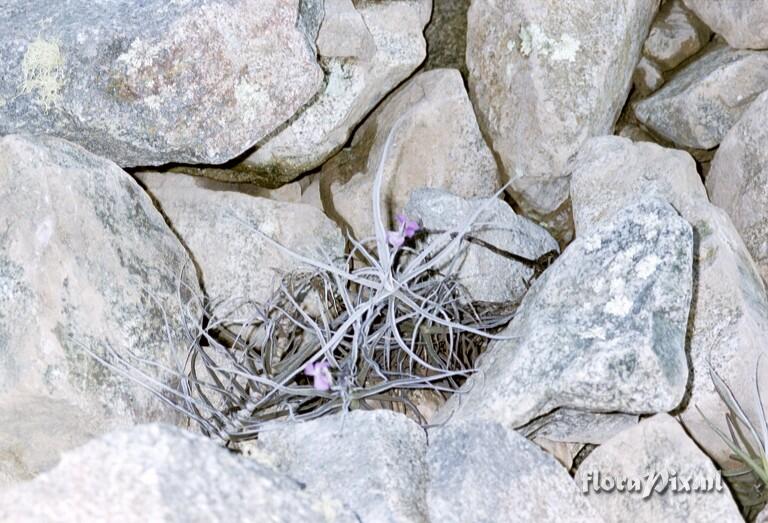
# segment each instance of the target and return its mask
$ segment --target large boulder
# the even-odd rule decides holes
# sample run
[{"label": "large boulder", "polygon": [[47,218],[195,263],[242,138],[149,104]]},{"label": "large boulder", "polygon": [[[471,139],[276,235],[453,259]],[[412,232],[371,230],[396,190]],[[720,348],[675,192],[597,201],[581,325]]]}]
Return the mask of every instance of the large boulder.
[{"label": "large boulder", "polygon": [[221,163],[236,157],[285,122],[321,88],[323,73],[316,61],[312,39],[305,28],[318,22],[299,17],[300,0],[192,0],[184,1],[150,0],[139,2],[73,0],[66,2],[7,0],[0,8],[0,134],[18,133],[49,134],[69,139],[124,166],[157,165],[172,162]]},{"label": "large boulder", "polygon": [[589,454],[579,467],[575,479],[588,500],[606,522],[667,523],[684,523],[697,521],[744,522],[738,508],[716,466],[696,445],[677,421],[667,414],[658,414],[623,432],[606,442]]},{"label": "large boulder", "polygon": [[572,180],[571,192],[577,237],[587,237],[602,224],[610,221],[623,206],[644,196],[651,195],[668,201],[692,225],[695,238],[693,298],[687,336],[687,353],[692,366],[692,377],[685,403],[681,407],[680,414],[687,431],[706,452],[721,465],[728,466],[730,451],[697,411],[697,406],[712,421],[727,433],[725,415],[728,411],[715,390],[709,374],[710,365],[727,382],[750,416],[757,416],[753,399],[755,366],[761,354],[766,354],[765,340],[768,336],[768,298],[758,271],[736,229],[724,211],[709,203],[693,159],[687,153],[648,143],[635,143],[620,137],[602,137],[589,140],[575,157],[571,166]]},{"label": "large boulder", "polygon": [[657,199],[643,199],[625,207],[606,223],[572,242],[557,260],[533,283],[510,325],[498,335],[507,338],[491,343],[478,364],[478,371],[444,407],[442,415],[463,419],[490,419],[511,427],[518,427],[559,407],[567,407],[596,412],[652,413],[668,411],[678,406],[684,397],[688,375],[685,351],[685,336],[691,298],[693,239],[690,226],[667,204]]},{"label": "large boulder", "polygon": [[758,95],[768,88],[768,52],[741,50],[733,49],[722,43],[713,43],[702,53],[675,73],[662,88],[649,97],[634,104],[633,111],[638,120],[659,136],[680,146],[701,149],[709,149],[717,146],[728,131],[736,122],[747,107]]},{"label": "large boulder", "polygon": [[638,61],[642,45],[659,3],[655,0],[593,0],[574,2],[555,0],[477,0],[472,3],[468,16],[467,57],[470,90],[480,121],[503,165],[505,177],[511,180],[510,191],[524,212],[558,231],[568,231],[566,203],[569,185],[564,169],[567,160],[587,137],[610,133],[630,90],[632,73]]},{"label": "large boulder", "polygon": [[713,203],[726,211],[730,217],[752,256],[759,266],[761,275],[768,282],[768,190],[768,130],[765,125],[768,120],[768,91],[756,99],[747,109],[735,126],[728,132],[716,153],[706,180],[707,189]]},{"label": "large boulder", "polygon": [[[441,188],[465,198],[493,195],[500,186],[495,160],[478,127],[472,105],[466,93],[460,73],[451,69],[437,69],[418,74],[387,98],[356,132],[350,148],[344,150],[324,165],[319,182],[320,197],[327,213],[360,238],[373,233],[371,198],[374,176],[381,162],[384,174],[382,197],[384,219],[388,223],[405,207],[412,191],[422,187]],[[391,134],[391,147],[385,147]]]},{"label": "large boulder", "polygon": [[725,1],[703,0],[684,0],[686,6],[697,14],[711,29],[724,37],[732,47],[738,48],[761,49],[768,49],[768,5],[762,0],[739,0]]},{"label": "large boulder", "polygon": [[344,240],[337,226],[319,210],[306,204],[279,201],[240,192],[238,185],[220,183],[189,175],[144,172],[137,175],[190,252],[200,272],[201,280],[209,297],[224,304],[243,299],[264,302],[271,297],[284,274],[300,269],[303,265],[294,257],[266,241],[256,230],[298,254],[323,261],[339,259],[344,253]]},{"label": "large boulder", "polygon": [[325,84],[317,96],[292,118],[290,122],[267,138],[236,168],[241,174],[272,185],[292,180],[301,174],[317,167],[339,150],[348,140],[353,130],[384,97],[410,75],[423,61],[426,55],[426,46],[423,34],[424,25],[429,21],[432,0],[389,0],[385,2],[354,2],[347,0],[325,0],[325,17],[320,29],[317,41],[319,60],[325,73]]},{"label": "large boulder", "polygon": [[452,423],[431,431],[427,458],[430,480],[427,492],[427,506],[431,522],[454,522],[476,521],[481,522],[598,522],[603,521],[580,492],[566,470],[550,456],[522,436],[498,423],[483,421],[466,423]]},{"label": "large boulder", "polygon": [[301,423],[283,424],[266,428],[260,435],[257,452],[278,470],[305,483],[309,491],[318,495],[325,493],[343,502],[365,522],[407,522],[426,521],[425,495],[427,482],[427,471],[424,463],[427,441],[424,430],[404,415],[386,410],[363,411],[358,410]]},{"label": "large boulder", "polygon": [[351,522],[358,519],[338,501],[319,495],[308,495],[298,482],[245,458],[238,457],[205,438],[168,426],[152,424],[110,433],[64,455],[58,467],[28,482],[0,492],[0,522],[7,523],[107,521],[126,523],[152,521],[175,522],[250,521],[257,517],[262,521],[286,523],[294,521]]}]

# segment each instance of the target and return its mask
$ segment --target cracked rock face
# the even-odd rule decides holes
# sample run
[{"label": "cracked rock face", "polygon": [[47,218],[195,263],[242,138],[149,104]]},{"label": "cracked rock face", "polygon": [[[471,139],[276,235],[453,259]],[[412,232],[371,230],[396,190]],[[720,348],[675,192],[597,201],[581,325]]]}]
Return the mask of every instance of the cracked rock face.
[{"label": "cracked rock face", "polygon": [[73,0],[55,3],[38,1],[8,0],[0,9],[0,134],[23,133],[55,135],[77,143],[124,166],[157,165],[171,162],[222,163],[240,154],[285,122],[321,88],[323,73],[315,58],[314,43],[305,30],[313,22],[299,19],[299,0],[151,0],[139,2]]},{"label": "cracked rock face", "polygon": [[768,48],[768,4],[762,0],[752,1],[724,1],[702,0],[684,0],[686,6],[694,12],[715,32],[722,35],[733,48],[764,49]]},{"label": "cracked rock face", "polygon": [[631,78],[658,2],[645,0],[632,0],[620,3],[609,0],[595,0],[567,3],[556,0],[478,0],[473,2],[468,15],[467,58],[470,92],[477,111],[480,124],[502,162],[505,177],[511,181],[510,191],[525,214],[543,222],[558,235],[566,235],[570,228],[564,207],[568,196],[568,179],[563,171],[567,160],[587,137],[610,133],[630,89]]},{"label": "cracked rock face", "polygon": [[462,394],[453,395],[441,413],[460,419],[491,419],[510,427],[518,427],[561,406],[597,412],[653,413],[672,410],[679,405],[685,393],[688,373],[685,351],[685,335],[691,297],[693,239],[690,226],[667,204],[657,199],[643,199],[624,208],[604,224],[574,241],[531,287],[512,322],[500,335],[510,337],[492,343],[480,360],[478,373],[469,379]]},{"label": "cracked rock face", "polygon": [[20,391],[68,402],[93,417],[121,424],[151,419],[174,419],[153,396],[136,384],[108,370],[89,356],[83,347],[100,354],[106,346],[125,357],[130,353],[173,367],[172,351],[183,346],[178,286],[199,292],[197,280],[190,272],[182,273],[182,268],[191,264],[186,252],[146,194],[132,178],[113,163],[57,138],[11,136],[0,138],[0,195],[3,211],[0,217],[0,396]]}]

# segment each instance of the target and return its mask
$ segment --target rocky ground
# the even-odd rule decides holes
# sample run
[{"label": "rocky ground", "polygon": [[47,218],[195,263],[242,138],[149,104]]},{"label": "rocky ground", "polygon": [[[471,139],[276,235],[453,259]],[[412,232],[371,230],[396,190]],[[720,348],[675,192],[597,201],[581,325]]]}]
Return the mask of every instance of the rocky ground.
[{"label": "rocky ground", "polygon": [[0,522],[99,521],[625,522],[768,521],[768,427],[759,391],[768,383],[760,358],[768,349],[768,9],[765,1],[651,0],[208,0],[85,1],[6,0],[0,3]]}]

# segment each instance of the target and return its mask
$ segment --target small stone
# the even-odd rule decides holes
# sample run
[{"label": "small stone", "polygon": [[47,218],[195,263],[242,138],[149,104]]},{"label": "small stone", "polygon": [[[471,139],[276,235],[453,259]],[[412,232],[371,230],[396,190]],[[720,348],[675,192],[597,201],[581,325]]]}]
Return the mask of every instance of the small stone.
[{"label": "small stone", "polygon": [[711,33],[708,27],[686,8],[682,0],[667,0],[662,5],[653,23],[643,48],[643,54],[659,65],[662,71],[671,70],[688,58],[695,54],[708,43]]},{"label": "small stone", "polygon": [[719,43],[714,43],[692,61],[676,72],[674,76],[668,79],[665,85],[649,97],[634,104],[633,109],[638,120],[659,136],[680,146],[702,149],[709,149],[717,146],[725,135],[753,100],[768,87],[768,52],[736,50]]},{"label": "small stone", "polygon": [[665,80],[659,67],[652,61],[642,56],[633,74],[633,84],[636,90],[643,96],[647,96],[660,88],[663,84]]},{"label": "small stone", "polygon": [[768,4],[763,0],[741,0],[723,1],[701,0],[684,0],[686,6],[690,9],[714,31],[724,37],[733,48],[768,49]]}]

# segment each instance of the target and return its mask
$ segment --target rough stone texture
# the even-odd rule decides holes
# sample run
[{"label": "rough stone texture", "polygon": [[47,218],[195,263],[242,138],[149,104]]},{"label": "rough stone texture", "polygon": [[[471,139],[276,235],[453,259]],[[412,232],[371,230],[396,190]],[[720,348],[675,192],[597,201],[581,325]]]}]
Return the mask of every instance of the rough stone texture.
[{"label": "rough stone texture", "polygon": [[712,30],[725,37],[730,46],[737,48],[762,49],[768,48],[768,4],[763,0],[684,0],[686,6],[702,19]]},{"label": "rough stone texture", "polygon": [[687,9],[681,0],[666,0],[661,7],[651,26],[650,32],[643,46],[643,54],[651,59],[665,71],[672,69],[697,52],[708,43],[711,34],[709,28],[698,19],[692,12]]},{"label": "rough stone texture", "polygon": [[[494,159],[480,132],[460,75],[457,70],[441,69],[420,73],[385,100],[356,133],[351,148],[342,151],[324,166],[320,179],[320,194],[327,213],[360,238],[372,234],[371,194],[375,172],[383,161],[384,181],[382,193],[384,218],[388,221],[405,208],[412,190],[423,187],[441,188],[466,198],[494,195],[499,186],[498,173]],[[394,130],[394,139],[389,151],[385,151],[385,142]]]},{"label": "rough stone texture", "polygon": [[428,50],[428,54],[424,69],[450,68],[459,69],[465,79],[468,75],[466,60],[467,14],[472,0],[456,0],[444,1],[436,0],[434,4],[431,20],[428,25],[425,32]]},{"label": "rough stone texture", "polygon": [[725,431],[726,408],[717,395],[709,375],[710,363],[732,388],[737,398],[741,398],[748,413],[755,416],[753,378],[758,357],[767,351],[765,341],[768,337],[768,299],[757,269],[738,233],[724,211],[709,203],[692,158],[684,152],[644,143],[633,144],[628,140],[615,137],[603,137],[588,141],[573,161],[571,194],[577,237],[590,234],[591,230],[608,220],[618,209],[644,195],[652,195],[668,200],[693,227],[696,241],[692,311],[688,326],[687,349],[693,372],[687,400],[681,414],[686,429],[703,449],[722,466],[728,466],[730,450],[703,420],[696,407]]},{"label": "rough stone texture", "polygon": [[[534,272],[532,265],[504,256],[503,252],[519,256],[534,261],[548,253],[558,252],[558,244],[546,230],[527,219],[517,215],[507,203],[500,199],[465,199],[439,189],[421,189],[414,191],[405,209],[405,214],[410,218],[418,221],[426,230],[443,231],[465,226],[479,207],[486,206],[485,210],[474,224],[484,232],[476,234],[477,238],[497,249],[496,253],[486,246],[470,244],[455,268],[458,282],[466,288],[473,301],[494,302],[517,302],[524,296]],[[447,264],[440,269],[448,269]]]},{"label": "rough stone texture", "polygon": [[162,404],[136,384],[109,371],[86,353],[82,346],[99,353],[106,345],[125,357],[129,352],[171,367],[173,349],[182,346],[178,286],[197,292],[198,284],[191,270],[182,275],[182,268],[191,264],[185,250],[137,182],[113,163],[96,156],[75,145],[56,138],[11,136],[0,138],[0,286],[0,396],[18,391],[33,395],[49,396],[70,403],[95,417],[104,416],[120,424],[138,420],[171,419]]},{"label": "rough stone texture", "polygon": [[707,188],[713,204],[717,205],[727,212],[740,234],[750,253],[759,266],[761,275],[768,282],[768,130],[765,125],[768,120],[768,92],[761,95],[745,112],[736,125],[728,132],[716,154],[706,180]]},{"label": "rough stone texture", "polygon": [[661,71],[655,63],[645,57],[641,57],[633,74],[633,84],[635,88],[642,96],[646,96],[660,88],[665,81]]},{"label": "rough stone texture", "polygon": [[310,422],[280,425],[273,429],[267,429],[260,436],[259,445],[277,469],[307,484],[309,491],[313,493],[325,492],[346,504],[365,522],[411,522],[426,521],[424,497],[426,491],[427,475],[424,459],[426,451],[426,434],[417,424],[400,414],[385,410],[363,411],[358,410],[342,415],[327,416]]},{"label": "rough stone texture", "polygon": [[69,450],[85,443],[104,429],[98,422],[67,402],[43,396],[32,396],[23,394],[0,397],[0,490],[17,482],[31,479],[38,474],[51,468],[57,464],[62,451]]},{"label": "rough stone texture", "polygon": [[552,441],[566,443],[580,443],[598,445],[603,443],[615,435],[637,424],[639,416],[619,413],[598,413],[562,408],[536,419],[519,430],[528,437],[535,435]]},{"label": "rough stone texture", "polygon": [[630,89],[632,73],[639,58],[642,44],[658,5],[656,0],[592,0],[576,2],[563,2],[559,0],[475,0],[468,13],[467,61],[470,74],[469,85],[481,126],[491,139],[493,148],[503,163],[504,175],[511,180],[511,192],[526,214],[546,223],[548,228],[559,231],[568,229],[567,210],[563,208],[568,195],[568,179],[563,172],[566,161],[587,137],[610,133]]},{"label": "rough stone texture", "polygon": [[688,373],[684,344],[691,294],[693,240],[690,226],[667,204],[657,199],[642,199],[637,203],[625,207],[605,224],[571,243],[562,254],[535,282],[525,297],[514,319],[500,335],[510,338],[492,343],[478,364],[479,372],[468,380],[462,394],[453,395],[443,410],[444,417],[451,414],[460,419],[491,419],[516,428],[560,406],[598,412],[652,413],[671,410],[679,405],[685,393]]},{"label": "rough stone texture", "polygon": [[[594,450],[579,467],[575,480],[582,490],[589,492],[586,498],[607,522],[664,523],[686,523],[695,521],[730,522],[743,522],[737,506],[723,481],[721,491],[698,491],[696,485],[706,490],[706,479],[714,482],[719,473],[714,464],[691,440],[677,421],[667,414],[659,414],[643,421],[635,427],[623,432]],[[643,491],[621,492],[593,492],[592,485],[593,478],[644,479],[655,473],[660,475],[667,474],[668,490],[651,494],[643,499]],[[683,481],[689,481],[691,492],[680,491]],[[655,488],[662,489],[664,480],[660,479]],[[673,477],[678,481],[677,488],[672,484]]]},{"label": "rough stone texture", "polygon": [[288,125],[264,142],[239,166],[239,170],[251,171],[253,177],[265,179],[271,183],[289,181],[323,163],[346,143],[356,125],[391,91],[411,74],[424,60],[427,51],[423,31],[431,10],[431,0],[392,0],[385,2],[356,2],[354,6],[351,0],[326,0],[326,15],[318,37],[318,50],[326,78],[324,87],[315,99],[297,114]]},{"label": "rough stone texture", "polygon": [[357,521],[338,501],[325,497],[307,495],[297,482],[249,460],[234,455],[205,438],[164,425],[146,425],[108,434],[64,455],[59,466],[29,482],[0,492],[0,522],[17,523],[52,521],[65,523],[87,521],[110,521],[124,523],[152,521],[177,522],[252,521],[255,516],[261,521],[280,522],[307,521]]},{"label": "rough stone texture", "polygon": [[436,522],[569,522],[598,522],[602,520],[581,494],[566,470],[551,457],[523,437],[495,422],[483,421],[467,423],[452,423],[430,432],[430,444],[427,455],[430,480],[427,493],[427,504],[430,520]]},{"label": "rough stone texture", "polygon": [[148,191],[159,203],[159,207],[191,253],[200,271],[203,284],[208,295],[215,299],[245,298],[262,302],[269,298],[279,283],[282,275],[303,266],[294,257],[269,244],[243,221],[295,252],[324,262],[336,259],[344,255],[344,240],[338,227],[318,209],[304,204],[278,201],[239,192],[231,185],[213,183],[202,178],[184,175],[145,172],[137,175]]},{"label": "rough stone texture", "polygon": [[768,88],[768,52],[735,50],[721,43],[713,43],[702,54],[679,70],[662,88],[649,97],[636,103],[634,109],[635,116],[651,130],[663,138],[681,146],[702,149],[707,149],[717,146],[728,131],[735,123],[749,104],[761,93]]},{"label": "rough stone texture", "polygon": [[307,35],[297,24],[299,0],[151,0],[129,4],[116,0],[97,2],[77,0],[54,4],[39,1],[9,0],[0,8],[0,133],[50,134],[69,139],[124,166],[157,165],[171,162],[220,163],[239,155],[294,114],[322,85],[322,73]]}]

